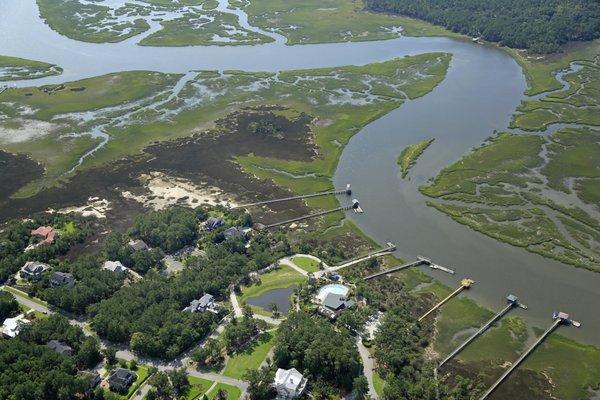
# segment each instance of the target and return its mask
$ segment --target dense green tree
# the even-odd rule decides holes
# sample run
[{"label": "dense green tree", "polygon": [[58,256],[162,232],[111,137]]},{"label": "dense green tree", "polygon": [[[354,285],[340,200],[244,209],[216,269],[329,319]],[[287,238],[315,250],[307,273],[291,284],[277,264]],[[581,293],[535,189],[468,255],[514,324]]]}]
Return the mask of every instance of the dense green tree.
[{"label": "dense green tree", "polygon": [[268,366],[264,366],[257,370],[248,369],[243,377],[245,381],[247,381],[249,385],[248,389],[248,393],[251,400],[272,400],[275,396],[275,391],[272,385],[275,375],[272,369]]},{"label": "dense green tree", "polygon": [[77,281],[74,287],[70,287],[63,285],[54,288],[49,286],[46,280],[46,288],[38,295],[51,304],[70,312],[77,314],[83,314],[88,306],[109,297],[121,287],[124,279],[123,275],[101,269],[96,257],[85,256],[72,263],[66,262],[59,265],[55,270],[71,273]]},{"label": "dense green tree", "polygon": [[250,343],[251,339],[267,328],[266,322],[261,320],[245,317],[232,320],[235,322],[226,327],[223,333],[223,342],[228,353],[234,353]]},{"label": "dense green tree", "polygon": [[548,53],[557,51],[559,46],[570,41],[585,41],[600,37],[600,5],[599,1],[580,0],[413,0],[366,0],[365,4],[368,9],[375,11],[396,13],[425,20],[445,27],[453,31],[473,36],[478,36],[514,48],[526,48],[536,53]]},{"label": "dense green tree", "polygon": [[320,317],[314,317],[303,312],[294,312],[289,314],[287,320],[280,325],[279,333],[274,350],[274,360],[279,367],[286,368],[294,367],[305,374],[312,381],[321,379],[335,386],[349,390],[352,386],[353,379],[362,373],[362,366],[354,339],[346,329],[336,330],[332,324]]},{"label": "dense green tree", "polygon": [[355,396],[355,399],[360,400],[364,400],[367,396],[369,391],[369,387],[367,379],[364,375],[363,375],[356,377],[353,382],[353,392]]},{"label": "dense green tree", "polygon": [[161,248],[165,253],[170,253],[192,243],[197,238],[198,230],[198,223],[197,214],[193,209],[178,207],[173,207],[164,210],[146,213],[136,218],[135,222],[129,233],[133,237],[140,238],[146,242],[149,246]]},{"label": "dense green tree", "polygon": [[10,292],[0,291],[0,322],[7,318],[12,316],[18,313],[19,309],[19,305],[15,298]]},{"label": "dense green tree", "polygon": [[[86,337],[80,328],[71,325],[64,317],[53,315],[47,318],[36,320],[24,327],[19,336],[9,340],[0,340],[0,399],[19,400],[73,400],[81,398],[81,394],[90,399],[95,399],[94,394],[89,392],[89,379],[78,374],[78,370],[93,367],[99,360],[98,342],[94,338]],[[72,357],[59,354],[45,345],[51,340],[57,340],[71,346],[75,353]]]}]

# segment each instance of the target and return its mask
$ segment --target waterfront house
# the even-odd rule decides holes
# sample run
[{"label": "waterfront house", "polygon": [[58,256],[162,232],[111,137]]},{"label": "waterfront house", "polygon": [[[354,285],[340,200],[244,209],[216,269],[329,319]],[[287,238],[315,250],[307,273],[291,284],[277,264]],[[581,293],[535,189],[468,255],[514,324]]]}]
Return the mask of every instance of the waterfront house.
[{"label": "waterfront house", "polygon": [[306,386],[307,381],[300,372],[299,372],[294,368],[286,370],[279,368],[276,373],[273,386],[277,392],[277,399],[286,400],[296,398],[302,395]]},{"label": "waterfront house", "polygon": [[328,293],[323,300],[321,305],[318,309],[319,313],[331,319],[336,319],[343,310],[350,308],[354,305],[354,301],[345,299],[347,298],[343,295],[334,293]]},{"label": "waterfront house", "polygon": [[243,228],[237,227],[230,227],[223,232],[223,234],[226,240],[236,238],[244,238],[246,234]]}]

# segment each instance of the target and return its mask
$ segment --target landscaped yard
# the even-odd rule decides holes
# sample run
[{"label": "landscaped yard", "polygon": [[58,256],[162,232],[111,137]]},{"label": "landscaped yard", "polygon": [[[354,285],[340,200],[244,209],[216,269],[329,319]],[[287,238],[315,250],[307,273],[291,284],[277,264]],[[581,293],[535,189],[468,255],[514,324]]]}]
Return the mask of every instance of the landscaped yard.
[{"label": "landscaped yard", "polygon": [[237,387],[221,383],[220,383],[215,386],[211,392],[207,394],[208,400],[213,400],[217,394],[219,390],[223,390],[223,391],[227,392],[227,400],[238,400],[241,396],[241,390]]},{"label": "landscaped yard", "polygon": [[193,376],[189,376],[190,390],[187,395],[186,400],[193,400],[200,397],[203,394],[212,386],[214,382],[212,381]]},{"label": "landscaped yard", "polygon": [[319,270],[319,262],[316,260],[312,258],[304,256],[296,256],[292,258],[292,260],[295,264],[306,271],[310,273],[318,272]]},{"label": "landscaped yard", "polygon": [[261,284],[243,288],[241,297],[239,302],[244,303],[249,298],[259,296],[266,292],[275,289],[285,288],[305,281],[306,277],[301,274],[290,267],[285,265],[274,271],[264,274],[260,276]]},{"label": "landscaped yard", "polygon": [[[125,400],[130,398],[140,387],[148,378],[149,374],[149,370],[147,366],[142,365],[138,365],[136,370],[134,371],[138,377],[136,381],[131,385],[127,393],[119,394],[114,392],[110,392],[115,395],[117,400]],[[105,389],[106,392],[109,392],[109,389]]]},{"label": "landscaped yard", "polygon": [[268,332],[258,339],[248,348],[243,352],[233,355],[228,361],[223,374],[230,377],[238,379],[242,379],[246,371],[250,369],[255,370],[259,368],[261,364],[265,359],[269,351],[273,345],[276,337],[276,332]]}]

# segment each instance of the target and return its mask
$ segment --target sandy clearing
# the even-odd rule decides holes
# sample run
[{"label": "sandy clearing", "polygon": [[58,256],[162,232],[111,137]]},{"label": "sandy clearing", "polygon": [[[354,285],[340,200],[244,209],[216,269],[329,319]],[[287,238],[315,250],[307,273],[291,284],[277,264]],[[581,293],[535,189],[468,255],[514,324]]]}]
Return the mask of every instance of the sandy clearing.
[{"label": "sandy clearing", "polygon": [[148,174],[142,174],[138,179],[143,183],[148,194],[135,194],[129,191],[125,191],[121,193],[123,197],[134,200],[149,208],[156,210],[161,210],[173,205],[183,205],[191,207],[195,207],[204,204],[216,205],[217,204],[227,204],[235,206],[229,197],[219,188],[205,184],[197,185],[186,179],[171,176],[161,172],[151,172]]},{"label": "sandy clearing", "polygon": [[59,125],[50,123],[45,121],[35,120],[17,120],[22,125],[18,128],[8,128],[0,126],[0,143],[10,144],[11,143],[19,143],[40,138],[50,134],[57,129]]}]

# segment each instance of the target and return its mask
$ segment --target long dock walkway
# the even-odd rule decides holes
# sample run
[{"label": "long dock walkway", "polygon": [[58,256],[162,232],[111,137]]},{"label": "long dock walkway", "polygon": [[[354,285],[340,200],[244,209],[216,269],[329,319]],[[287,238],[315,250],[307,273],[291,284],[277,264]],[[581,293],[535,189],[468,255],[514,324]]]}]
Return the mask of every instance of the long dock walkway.
[{"label": "long dock walkway", "polygon": [[560,318],[556,318],[552,325],[518,358],[502,375],[482,396],[480,400],[486,399],[491,393],[495,391],[506,378],[527,358],[559,325],[565,323],[566,321]]},{"label": "long dock walkway", "polygon": [[497,313],[459,346],[447,356],[444,360],[439,363],[438,368],[440,368],[450,360],[458,354],[465,348],[473,341],[483,333],[494,323],[503,317],[507,312],[516,307],[520,307],[526,309],[526,306],[519,303],[517,298],[512,295],[507,296],[508,305],[502,309]]},{"label": "long dock walkway", "polygon": [[396,245],[390,242],[388,242],[385,247],[354,258],[346,261],[341,264],[327,268],[327,271],[336,271],[359,263],[370,259],[374,257],[378,257],[389,254],[396,250]]},{"label": "long dock walkway", "polygon": [[429,259],[425,257],[418,256],[416,261],[401,265],[382,271],[367,276],[362,279],[366,281],[382,276],[389,274],[412,267],[423,265],[428,265],[431,269],[440,270],[446,272],[450,274],[456,273],[452,269],[435,264]]},{"label": "long dock walkway", "polygon": [[240,205],[232,207],[232,209],[246,208],[256,206],[282,202],[309,198],[330,195],[336,195],[347,194],[349,197],[352,193],[350,189],[350,185],[348,185],[346,189],[342,190],[334,190],[314,193],[302,195],[293,196],[282,198],[262,201]]},{"label": "long dock walkway", "polygon": [[461,286],[454,291],[441,301],[438,303],[431,309],[419,318],[418,321],[420,322],[443,305],[444,304],[464,290],[469,288],[475,282],[470,279],[466,278],[461,280]]},{"label": "long dock walkway", "polygon": [[322,211],[311,214],[306,215],[290,219],[264,226],[265,229],[267,229],[296,222],[307,219],[324,215],[332,213],[339,211],[346,211],[354,208],[354,205],[348,205],[329,210]]}]

